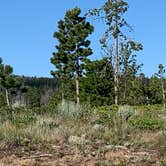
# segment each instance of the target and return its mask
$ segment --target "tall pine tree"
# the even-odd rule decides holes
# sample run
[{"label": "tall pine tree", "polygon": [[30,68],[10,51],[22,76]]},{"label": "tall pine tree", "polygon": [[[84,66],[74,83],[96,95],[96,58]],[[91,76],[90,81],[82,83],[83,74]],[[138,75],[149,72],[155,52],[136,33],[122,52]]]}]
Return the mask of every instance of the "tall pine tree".
[{"label": "tall pine tree", "polygon": [[68,79],[74,78],[75,81],[76,99],[77,104],[79,105],[80,100],[79,93],[80,95],[79,79],[82,75],[82,73],[85,67],[83,64],[88,58],[88,56],[92,54],[92,50],[89,46],[91,41],[87,40],[88,35],[92,33],[94,29],[94,28],[90,23],[86,21],[86,17],[82,17],[80,16],[81,12],[81,10],[77,7],[72,10],[68,10],[65,15],[64,20],[60,20],[58,23],[58,31],[54,33],[54,37],[58,39],[58,44],[56,47],[56,51],[51,59],[51,62],[55,65],[56,69],[57,70],[50,72],[56,77],[60,78],[62,87],[62,96],[64,96],[64,84],[67,80],[66,79],[70,80]]},{"label": "tall pine tree", "polygon": [[[94,9],[90,10],[89,14],[93,16],[96,16],[101,18],[104,19],[105,23],[107,28],[101,40],[102,47],[106,47],[113,44],[113,49],[114,69],[114,86],[115,100],[115,104],[118,105],[119,101],[119,53],[120,49],[119,46],[120,42],[119,41],[127,38],[127,36],[122,32],[124,32],[123,29],[124,27],[128,27],[130,29],[132,28],[128,25],[123,16],[128,9],[128,4],[126,1],[122,0],[107,0],[103,6],[100,6],[102,7],[98,9]],[[112,38],[113,39],[113,43],[109,43],[112,42]]]}]

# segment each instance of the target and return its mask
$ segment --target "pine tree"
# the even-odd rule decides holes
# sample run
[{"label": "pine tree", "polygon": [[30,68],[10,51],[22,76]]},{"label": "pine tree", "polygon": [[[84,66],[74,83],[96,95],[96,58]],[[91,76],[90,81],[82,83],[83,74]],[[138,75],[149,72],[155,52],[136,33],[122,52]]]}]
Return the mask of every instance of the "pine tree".
[{"label": "pine tree", "polygon": [[97,9],[93,9],[89,11],[89,13],[90,15],[99,17],[105,20],[105,25],[106,23],[107,28],[101,40],[100,40],[102,47],[107,47],[107,46],[113,44],[109,41],[113,42],[112,41],[111,39],[113,39],[114,46],[113,47],[114,67],[114,84],[115,100],[115,104],[118,105],[119,95],[119,51],[120,51],[119,47],[119,43],[120,39],[127,39],[126,35],[123,32],[123,28],[126,27],[128,27],[130,31],[131,29],[131,28],[128,24],[123,17],[123,15],[128,9],[128,4],[126,1],[122,0],[107,0],[106,2],[101,8]]},{"label": "pine tree", "polygon": [[9,106],[11,106],[10,99],[10,91],[12,88],[16,88],[20,86],[21,84],[20,79],[16,77],[13,76],[13,68],[9,65],[5,65],[2,63],[2,59],[0,57],[0,84],[5,92],[6,102],[7,106],[11,107]]},{"label": "pine tree", "polygon": [[162,96],[163,102],[164,108],[166,104],[165,103],[165,93],[164,80],[164,76],[165,70],[163,65],[161,64],[159,64],[158,67],[159,71],[158,69],[158,73],[155,74],[159,77],[159,78],[161,82]]},{"label": "pine tree", "polygon": [[58,32],[54,32],[54,37],[58,39],[58,44],[56,47],[57,52],[53,53],[53,57],[51,58],[51,62],[55,65],[56,69],[57,70],[51,73],[56,77],[60,78],[61,82],[62,90],[62,99],[64,95],[64,84],[69,80],[73,79],[75,80],[76,100],[76,101],[79,106],[79,102],[80,98],[79,96],[80,90],[79,83],[79,79],[82,75],[82,73],[85,67],[83,64],[88,58],[88,56],[92,54],[92,49],[88,46],[90,45],[90,41],[86,39],[88,35],[92,33],[94,29],[92,25],[90,25],[90,23],[86,21],[86,17],[82,17],[80,16],[81,12],[81,10],[77,7],[72,10],[68,10],[65,15],[64,20],[60,20],[58,23]]},{"label": "pine tree", "polygon": [[88,101],[89,102],[93,105],[109,105],[114,103],[114,93],[113,74],[113,68],[111,63],[111,59],[107,57],[105,57],[99,60],[93,60],[95,61],[88,60],[86,63],[86,71],[85,76],[81,78],[81,96],[84,101]]},{"label": "pine tree", "polygon": [[155,74],[156,75],[153,75],[149,80],[149,84],[148,89],[149,97],[148,95],[151,104],[162,104],[163,102],[163,96],[161,94],[161,89],[162,91],[161,86],[161,81],[159,77]]},{"label": "pine tree", "polygon": [[137,43],[131,40],[125,43],[121,43],[120,57],[119,61],[120,71],[120,91],[119,96],[122,96],[121,101],[122,99],[123,104],[129,104],[127,96],[129,97],[130,93],[131,88],[132,90],[132,85],[134,85],[134,80],[135,82],[137,72],[141,69],[142,65],[143,64],[137,64],[136,56],[135,52],[138,51],[142,50],[143,47],[142,46],[140,43]]}]

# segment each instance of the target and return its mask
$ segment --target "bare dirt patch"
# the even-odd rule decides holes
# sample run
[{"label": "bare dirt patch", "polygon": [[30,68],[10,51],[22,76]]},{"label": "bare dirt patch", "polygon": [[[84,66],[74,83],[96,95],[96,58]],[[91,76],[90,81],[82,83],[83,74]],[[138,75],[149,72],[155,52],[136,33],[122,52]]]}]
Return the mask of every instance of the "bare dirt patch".
[{"label": "bare dirt patch", "polygon": [[[159,159],[156,152],[151,150],[151,151],[142,150],[140,151],[134,151],[124,146],[104,145],[98,147],[94,146],[86,145],[72,145],[63,144],[59,145],[48,145],[50,146],[49,153],[44,153],[44,151],[31,151],[27,153],[23,150],[25,148],[22,148],[4,153],[1,153],[0,162],[0,166],[65,166],[69,165],[88,166],[104,166],[120,165],[138,166],[143,165],[160,166],[162,162],[162,164],[166,164],[166,162],[164,162],[165,158]],[[18,153],[19,150],[19,155]]]}]

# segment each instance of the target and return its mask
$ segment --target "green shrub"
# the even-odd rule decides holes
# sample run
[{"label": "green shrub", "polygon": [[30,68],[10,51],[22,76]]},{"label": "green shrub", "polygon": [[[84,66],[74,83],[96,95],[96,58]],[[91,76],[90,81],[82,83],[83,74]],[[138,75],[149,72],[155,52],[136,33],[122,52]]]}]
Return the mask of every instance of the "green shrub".
[{"label": "green shrub", "polygon": [[130,120],[129,122],[132,127],[141,129],[146,130],[162,130],[166,129],[166,124],[164,123],[160,120],[156,118],[140,117],[136,117],[131,119]]},{"label": "green shrub", "polygon": [[55,113],[57,111],[57,107],[58,105],[61,101],[61,97],[60,96],[56,94],[55,96],[51,97],[51,98],[48,103],[48,104],[42,107],[41,109],[42,113]]},{"label": "green shrub", "polygon": [[0,110],[0,121],[3,122],[8,119],[8,108],[6,107],[1,107]]},{"label": "green shrub", "polygon": [[0,108],[5,106],[6,104],[5,96],[1,91],[0,93]]},{"label": "green shrub", "polygon": [[100,124],[105,124],[109,123],[109,124],[113,122],[113,118],[115,117],[118,107],[114,105],[110,106],[104,106],[98,107],[96,114],[97,118],[95,122],[95,123]]},{"label": "green shrub", "polygon": [[159,111],[164,110],[164,109],[163,105],[155,104],[157,105],[148,105],[138,106],[134,106],[134,110],[135,109],[139,111],[149,111],[147,112],[152,111]]},{"label": "green shrub", "polygon": [[0,109],[0,121],[3,122],[7,120],[12,120],[14,109],[10,107],[6,106],[2,107]]}]

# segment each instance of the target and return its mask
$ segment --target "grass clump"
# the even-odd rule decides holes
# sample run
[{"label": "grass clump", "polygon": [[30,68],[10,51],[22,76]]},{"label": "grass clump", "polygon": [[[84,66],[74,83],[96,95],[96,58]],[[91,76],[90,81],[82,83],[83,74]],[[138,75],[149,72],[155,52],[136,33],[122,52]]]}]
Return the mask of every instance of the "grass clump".
[{"label": "grass clump", "polygon": [[36,122],[36,115],[32,112],[27,112],[29,113],[15,114],[13,115],[12,119],[12,123],[18,126],[23,127],[24,125],[28,125],[29,124],[34,125],[32,124]]}]

